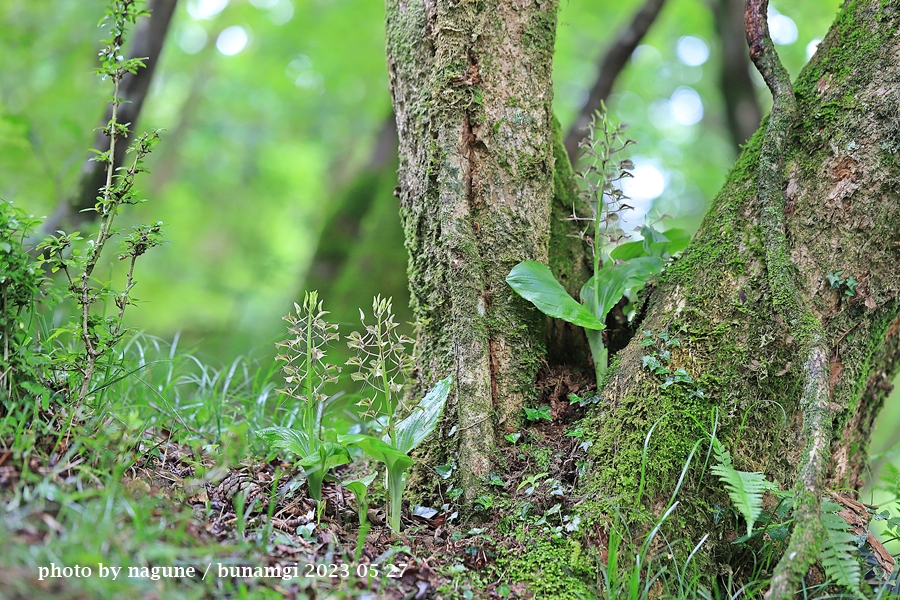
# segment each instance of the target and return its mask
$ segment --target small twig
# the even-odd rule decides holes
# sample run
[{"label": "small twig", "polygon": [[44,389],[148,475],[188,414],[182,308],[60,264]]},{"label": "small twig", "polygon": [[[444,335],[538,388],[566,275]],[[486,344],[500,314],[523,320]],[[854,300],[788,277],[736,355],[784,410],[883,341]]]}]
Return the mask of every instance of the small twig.
[{"label": "small twig", "polygon": [[838,339],[835,344],[836,347],[840,345],[840,344],[849,333],[859,325],[859,321],[845,331]]},{"label": "small twig", "polygon": [[[146,4],[151,16],[139,21],[135,29],[129,54],[129,58],[145,58],[146,68],[124,76],[120,92],[123,102],[119,109],[119,122],[137,124],[155,72],[178,0],[151,0]],[[50,235],[58,229],[80,222],[92,220],[97,213],[90,210],[96,203],[97,190],[103,185],[106,174],[102,164],[89,159],[84,164],[77,189],[72,198],[61,199],[54,212],[41,228],[43,236]],[[125,155],[126,145],[121,143],[116,150],[110,153],[110,158],[116,168],[122,165]],[[94,142],[94,148],[102,148],[107,141],[101,130]],[[108,108],[99,127],[104,128],[110,120],[111,112]]]}]

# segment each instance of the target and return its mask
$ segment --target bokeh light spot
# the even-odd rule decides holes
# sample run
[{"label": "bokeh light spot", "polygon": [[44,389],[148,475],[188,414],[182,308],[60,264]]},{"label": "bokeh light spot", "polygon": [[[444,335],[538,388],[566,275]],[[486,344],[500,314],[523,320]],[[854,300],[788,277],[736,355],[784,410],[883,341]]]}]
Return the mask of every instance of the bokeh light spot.
[{"label": "bokeh light spot", "polygon": [[699,66],[707,62],[710,53],[708,44],[703,39],[693,36],[683,36],[678,41],[676,48],[677,57],[686,65],[691,66]]},{"label": "bokeh light spot", "polygon": [[677,88],[670,98],[669,103],[669,108],[673,117],[679,124],[688,126],[696,124],[703,118],[704,110],[702,100],[699,94],[692,88],[684,86]]},{"label": "bokeh light spot", "polygon": [[240,26],[232,26],[223,30],[219,35],[216,42],[216,46],[219,52],[227,56],[236,55],[244,49],[249,41],[249,36],[246,30]]},{"label": "bokeh light spot", "polygon": [[229,0],[190,0],[187,4],[187,10],[190,16],[195,19],[210,19],[218,14],[227,7]]}]

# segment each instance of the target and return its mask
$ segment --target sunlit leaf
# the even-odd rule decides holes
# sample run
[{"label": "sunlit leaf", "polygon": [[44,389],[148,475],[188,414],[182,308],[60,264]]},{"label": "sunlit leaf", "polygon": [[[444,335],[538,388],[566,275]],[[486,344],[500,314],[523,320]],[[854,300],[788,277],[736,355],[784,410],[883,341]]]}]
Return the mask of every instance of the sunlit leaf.
[{"label": "sunlit leaf", "polygon": [[540,311],[549,316],[561,319],[587,329],[599,330],[604,328],[603,322],[594,317],[587,309],[572,298],[554,277],[548,267],[536,261],[524,261],[515,266],[506,278],[507,283],[521,296],[536,306]]}]

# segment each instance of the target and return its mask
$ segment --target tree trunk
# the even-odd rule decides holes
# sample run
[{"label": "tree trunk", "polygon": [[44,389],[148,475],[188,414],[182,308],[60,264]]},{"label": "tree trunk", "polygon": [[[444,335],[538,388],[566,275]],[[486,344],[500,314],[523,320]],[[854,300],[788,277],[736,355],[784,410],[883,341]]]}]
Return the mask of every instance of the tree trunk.
[{"label": "tree trunk", "polygon": [[[682,539],[691,547],[707,532],[715,532],[700,557],[722,561],[735,549],[728,542],[742,534],[734,518],[717,524],[711,507],[730,503],[715,481],[701,469],[711,431],[731,451],[737,469],[762,472],[788,490],[797,478],[797,467],[814,451],[804,433],[804,407],[800,403],[804,382],[804,357],[799,354],[803,325],[783,320],[778,291],[769,286],[757,180],[763,135],[760,130],[741,155],[688,250],[660,277],[640,329],[651,333],[654,345],[641,347],[635,340],[620,355],[620,361],[603,392],[602,403],[589,415],[586,428],[592,433],[591,468],[581,487],[586,496],[601,500],[592,507],[594,519],[623,506],[644,509],[627,513],[635,526],[643,515],[658,519],[673,499],[673,491],[695,442],[702,443],[677,497],[681,504],[668,522],[671,539]],[[900,207],[900,119],[896,116],[900,94],[900,39],[897,34],[900,1],[859,0],[848,2],[794,87],[799,110],[788,137],[783,185],[786,202],[784,214],[790,254],[804,300],[823,324],[830,356],[830,403],[837,412],[826,480],[830,489],[858,489],[862,484],[870,430],[896,372],[900,325],[900,269]],[[645,356],[657,354],[665,345],[660,333],[679,340],[671,349],[671,369],[685,368],[695,383],[668,385],[642,365]],[[593,533],[603,539],[603,526]]]},{"label": "tree trunk", "polygon": [[[411,290],[419,328],[420,376],[425,384],[450,371],[457,377],[448,426],[455,426],[461,481],[467,494],[487,472],[495,436],[513,423],[541,353],[539,320],[513,297],[502,281],[512,263],[527,259],[547,260],[548,209],[554,170],[551,148],[549,63],[553,37],[555,3],[457,3],[388,1],[388,49],[401,152],[402,212],[410,257]],[[763,133],[758,132],[743,151],[690,247],[656,281],[639,328],[647,333],[620,352],[601,396],[580,425],[592,443],[578,488],[583,543],[600,551],[613,527],[647,531],[678,500],[664,527],[668,540],[683,540],[682,559],[706,533],[712,534],[694,559],[712,578],[740,547],[729,544],[746,528],[734,511],[715,511],[731,503],[708,470],[707,449],[712,434],[731,452],[736,469],[762,472],[787,491],[797,479],[797,468],[814,454],[811,412],[800,401],[805,381],[804,323],[786,322],[784,290],[774,289],[767,268],[767,239],[758,191]],[[836,411],[826,477],[830,489],[860,488],[871,425],[890,387],[900,353],[900,118],[896,115],[900,94],[900,0],[850,0],[794,86],[799,115],[788,132],[783,177],[788,255],[802,298],[823,326],[828,352],[830,411]],[[671,352],[670,370],[685,369],[690,381],[670,384],[644,366],[646,356],[661,357]],[[569,573],[585,572],[576,551]],[[815,425],[827,433],[832,423]]]},{"label": "tree trunk", "polygon": [[750,70],[752,66],[749,57],[744,32],[744,0],[711,0],[711,7],[715,20],[716,29],[721,50],[721,61],[719,65],[719,87],[724,103],[729,132],[736,151],[747,141],[758,128],[762,116]]},{"label": "tree trunk", "polygon": [[440,454],[458,453],[458,475],[470,500],[491,467],[496,434],[518,427],[522,404],[533,394],[533,381],[544,351],[544,319],[506,286],[505,277],[515,264],[528,258],[547,262],[553,168],[551,71],[556,22],[556,0],[480,1],[387,0],[387,51],[392,94],[400,142],[401,215],[410,259],[409,271],[411,299],[417,326],[418,377],[422,388],[451,372],[456,379],[447,412],[454,424],[457,448],[432,448]]}]

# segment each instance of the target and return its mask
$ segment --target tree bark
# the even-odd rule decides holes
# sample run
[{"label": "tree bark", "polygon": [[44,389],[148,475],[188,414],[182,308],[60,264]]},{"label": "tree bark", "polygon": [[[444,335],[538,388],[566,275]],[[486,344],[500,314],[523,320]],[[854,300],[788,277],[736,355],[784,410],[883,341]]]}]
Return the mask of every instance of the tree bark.
[{"label": "tree bark", "polygon": [[[824,464],[826,489],[858,489],[863,483],[865,452],[872,425],[897,371],[900,346],[900,122],[895,111],[900,99],[900,0],[852,0],[842,7],[836,22],[793,87],[797,109],[784,130],[783,167],[766,194],[782,189],[785,203],[774,216],[760,189],[760,178],[766,136],[758,131],[740,155],[690,247],[654,283],[640,326],[651,346],[634,341],[619,353],[600,398],[580,424],[592,443],[570,508],[581,514],[583,543],[601,555],[612,528],[628,527],[636,542],[670,509],[662,530],[682,560],[707,533],[711,534],[692,559],[711,580],[741,549],[731,543],[746,527],[734,511],[713,511],[731,504],[704,457],[712,434],[731,452],[736,469],[762,472],[783,489],[807,489],[798,467]],[[551,182],[563,168],[551,159],[549,53],[553,38],[553,2],[527,2],[515,8],[489,3],[447,3],[388,1],[388,50],[401,153],[401,207],[410,257],[411,290],[419,328],[419,374],[424,385],[451,371],[458,378],[444,433],[457,436],[431,446],[457,457],[462,487],[470,497],[491,466],[490,451],[522,401],[541,350],[539,319],[514,299],[501,281],[513,263],[527,258],[545,260]],[[686,369],[690,382],[669,384],[644,366],[646,356],[660,357],[670,351],[669,369]],[[827,400],[827,406],[810,406],[808,370],[824,359],[828,386],[812,395]],[[806,306],[823,331],[822,342],[810,347],[810,326],[791,307]],[[820,415],[834,413],[834,432],[821,443]],[[775,221],[785,230],[780,251],[770,230]],[[525,34],[540,23],[541,43]],[[572,557],[572,574],[584,570]],[[799,289],[792,298],[785,281]]]},{"label": "tree bark", "polygon": [[[597,503],[594,516],[610,513],[614,506],[642,507],[629,513],[639,526],[641,513],[652,521],[668,507],[674,486],[696,441],[705,446],[712,430],[732,453],[737,469],[762,472],[788,490],[798,478],[797,467],[817,458],[809,429],[815,416],[803,407],[806,323],[786,320],[784,291],[768,271],[766,225],[757,179],[764,136],[759,131],[742,153],[688,250],[661,276],[640,329],[679,338],[680,346],[671,347],[671,368],[685,368],[696,385],[669,385],[642,366],[642,360],[665,343],[655,336],[657,347],[628,346],[603,393],[603,403],[587,419],[593,438],[590,475],[581,483],[584,495],[617,500]],[[787,201],[783,211],[788,244],[787,257],[800,285],[800,294],[824,328],[831,411],[836,411],[835,435],[825,450],[829,489],[861,487],[869,433],[895,373],[900,342],[900,272],[898,262],[900,120],[895,116],[900,93],[900,39],[897,34],[900,1],[859,0],[845,4],[820,49],[793,86],[799,110],[787,133],[782,187]],[[677,517],[668,519],[669,539],[682,539],[692,547],[706,531],[716,533],[700,554],[701,560],[724,562],[735,549],[727,542],[741,534],[735,519],[717,524],[709,506],[730,504],[715,482],[695,464],[679,491]]]},{"label": "tree bark", "polygon": [[401,216],[410,258],[410,291],[417,329],[418,378],[424,388],[451,372],[456,380],[446,413],[455,424],[453,448],[431,448],[438,453],[458,455],[458,476],[470,501],[491,469],[496,434],[518,427],[522,404],[532,395],[534,377],[544,352],[544,319],[506,286],[505,277],[514,265],[528,258],[547,262],[553,167],[551,74],[557,7],[555,0],[481,1],[387,0],[387,48],[391,87],[400,143]]}]

